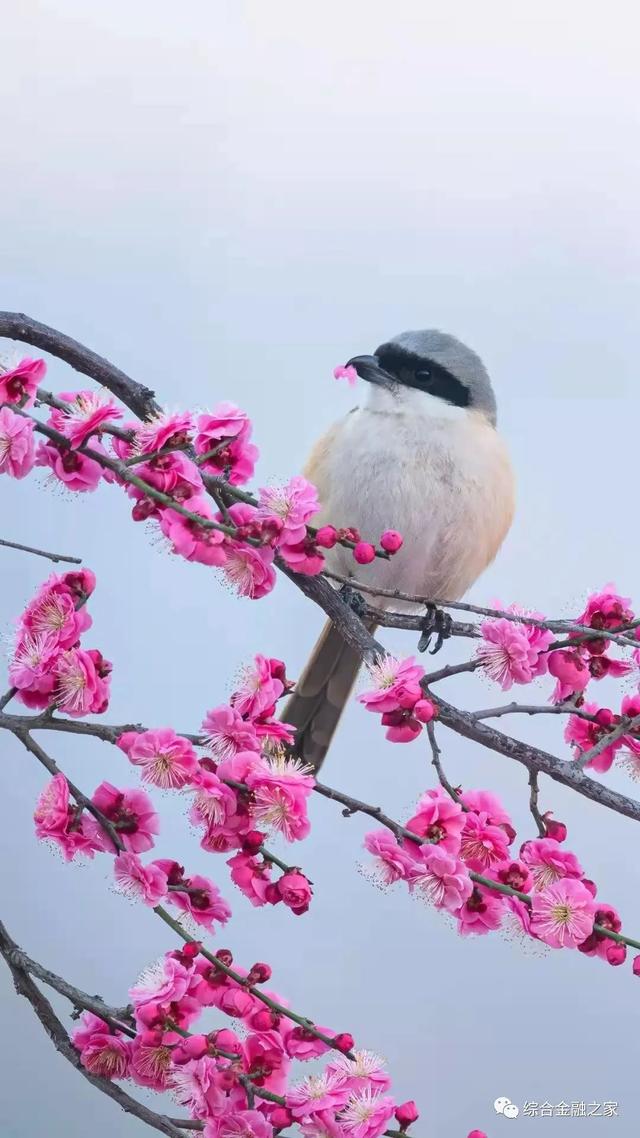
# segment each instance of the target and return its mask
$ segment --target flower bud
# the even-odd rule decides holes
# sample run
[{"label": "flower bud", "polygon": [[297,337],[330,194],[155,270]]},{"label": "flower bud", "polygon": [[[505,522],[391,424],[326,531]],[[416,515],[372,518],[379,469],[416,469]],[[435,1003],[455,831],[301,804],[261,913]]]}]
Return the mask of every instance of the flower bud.
[{"label": "flower bud", "polygon": [[266,836],[264,833],[257,830],[252,830],[245,835],[242,846],[242,851],[252,856],[258,853]]},{"label": "flower bud", "polygon": [[353,555],[356,562],[363,565],[368,564],[374,560],[376,554],[375,547],[371,544],[360,540],[355,546],[353,550]]},{"label": "flower bud", "polygon": [[403,1131],[412,1123],[418,1119],[419,1115],[415,1102],[410,1100],[396,1107],[395,1112],[395,1117],[400,1126]]},{"label": "flower bud", "polygon": [[626,959],[627,951],[627,947],[625,944],[617,942],[612,942],[607,947],[605,951],[606,959],[610,965],[615,966],[621,965]]},{"label": "flower bud", "polygon": [[292,1123],[293,1119],[291,1112],[287,1107],[279,1106],[272,1111],[269,1120],[275,1131],[278,1131],[284,1129]]},{"label": "flower bud", "polygon": [[636,955],[633,960],[632,969],[634,976],[640,976],[640,955]]},{"label": "flower bud", "polygon": [[270,966],[265,963],[259,962],[254,964],[253,963],[247,978],[248,983],[253,984],[257,984],[266,982],[271,978],[272,970]]},{"label": "flower bud", "polygon": [[326,525],[317,530],[315,540],[316,544],[322,548],[330,549],[334,547],[338,539],[338,532],[334,526],[330,525]]},{"label": "flower bud", "polygon": [[429,723],[436,715],[436,708],[430,699],[420,699],[415,705],[413,709],[413,714],[421,723]]},{"label": "flower bud", "polygon": [[221,949],[216,952],[216,957],[221,963],[227,967],[231,966],[233,962],[233,956],[230,950],[226,949]]},{"label": "flower bud", "polygon": [[567,826],[562,822],[552,819],[551,815],[552,811],[547,811],[543,816],[543,820],[545,827],[547,837],[560,843],[565,842],[567,835]]},{"label": "flower bud", "polygon": [[392,530],[387,530],[382,535],[380,539],[380,545],[387,553],[394,554],[399,550],[403,544],[403,537],[398,531]]},{"label": "flower bud", "polygon": [[339,1033],[333,1040],[333,1047],[345,1054],[351,1051],[354,1046],[354,1041],[353,1036],[349,1033]]}]

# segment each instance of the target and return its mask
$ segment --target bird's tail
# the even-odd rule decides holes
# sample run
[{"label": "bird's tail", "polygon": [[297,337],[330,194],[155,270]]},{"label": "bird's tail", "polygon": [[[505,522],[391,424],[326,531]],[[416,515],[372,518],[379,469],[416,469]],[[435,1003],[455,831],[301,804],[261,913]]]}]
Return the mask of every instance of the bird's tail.
[{"label": "bird's tail", "polygon": [[[296,756],[316,772],[320,769],[359,671],[361,658],[344,640],[330,620],[325,625],[311,655],[310,659],[282,713],[281,719],[297,728],[293,750]],[[376,623],[367,622],[369,630],[374,631]]]}]

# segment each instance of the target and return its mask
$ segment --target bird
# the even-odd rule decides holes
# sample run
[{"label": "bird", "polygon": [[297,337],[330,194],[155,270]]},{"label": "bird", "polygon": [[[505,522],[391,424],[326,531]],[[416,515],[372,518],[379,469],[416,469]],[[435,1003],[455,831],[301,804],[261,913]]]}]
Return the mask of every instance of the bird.
[{"label": "bird", "polygon": [[[363,381],[363,400],[317,441],[303,471],[318,490],[320,509],[312,520],[314,526],[356,527],[363,540],[377,545],[382,532],[391,528],[403,534],[403,546],[391,559],[375,558],[371,563],[357,566],[357,579],[371,588],[394,590],[442,602],[459,600],[494,559],[511,526],[515,507],[514,475],[507,447],[497,429],[496,399],[489,375],[479,355],[451,334],[431,329],[403,332],[380,345],[372,355],[355,355],[347,363]],[[359,671],[360,659],[329,620],[282,712],[282,720],[296,728],[292,751],[299,761],[316,772],[321,768]],[[341,577],[354,577],[353,550],[338,544],[326,552],[326,569]],[[372,605],[419,612],[419,607],[374,595]]]}]

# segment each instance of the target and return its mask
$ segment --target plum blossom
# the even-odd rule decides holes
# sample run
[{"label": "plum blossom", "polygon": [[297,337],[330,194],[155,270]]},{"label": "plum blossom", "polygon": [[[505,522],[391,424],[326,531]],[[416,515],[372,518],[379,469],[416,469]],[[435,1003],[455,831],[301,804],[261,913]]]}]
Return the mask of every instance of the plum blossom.
[{"label": "plum blossom", "polygon": [[461,790],[459,794],[459,800],[468,810],[476,814],[485,814],[491,825],[501,827],[507,836],[509,844],[515,839],[516,833],[510,817],[495,794],[487,790],[472,790]]},{"label": "plum blossom", "polygon": [[574,854],[561,848],[558,842],[550,838],[543,838],[525,842],[521,850],[521,858],[532,874],[535,890],[542,890],[564,878],[573,878],[578,879],[583,876],[583,870]]},{"label": "plum blossom", "polygon": [[281,661],[270,659],[262,655],[256,655],[253,665],[246,666],[242,674],[240,686],[231,699],[231,705],[240,715],[251,720],[270,716],[274,713],[277,701],[284,693],[288,686],[286,679],[284,666]]},{"label": "plum blossom", "polygon": [[295,476],[284,486],[262,487],[259,492],[259,517],[268,522],[275,517],[280,532],[279,543],[294,544],[303,540],[307,533],[307,523],[319,509],[318,493],[316,487],[301,476]]},{"label": "plum blossom", "polygon": [[183,879],[179,886],[169,894],[169,902],[184,913],[189,914],[195,923],[205,928],[210,932],[214,933],[214,922],[225,924],[231,915],[231,910],[222,897],[217,887],[208,879],[199,875],[194,875]]},{"label": "plum blossom", "polygon": [[177,447],[186,445],[190,440],[193,427],[193,419],[190,412],[171,412],[164,409],[135,428],[134,448],[137,453],[144,454],[151,453],[166,447]]},{"label": "plum blossom", "polygon": [[[22,479],[32,471],[36,460],[35,446],[33,438],[34,422],[14,413],[9,407],[5,406],[0,408],[0,473],[7,473],[13,478]],[[3,379],[0,375],[0,386]]]},{"label": "plum blossom", "polygon": [[130,1043],[121,1033],[114,1031],[104,1020],[86,1011],[81,1018],[81,1026],[71,1033],[72,1042],[79,1052],[82,1064],[91,1074],[108,1079],[123,1079],[127,1076],[130,1059]]},{"label": "plum blossom", "polygon": [[26,357],[13,366],[5,366],[4,361],[0,362],[0,403],[7,403],[18,404],[26,408],[33,405],[39,384],[46,374],[46,362],[42,359],[34,359]]},{"label": "plum blossom", "polygon": [[475,885],[469,897],[457,912],[459,934],[465,936],[475,934],[483,935],[500,927],[503,919],[505,908],[505,900],[484,886]]},{"label": "plum blossom", "polygon": [[482,874],[488,869],[500,862],[504,861],[508,856],[508,845],[507,836],[502,828],[491,824],[486,814],[469,812],[466,817],[461,839],[460,856],[470,868]]},{"label": "plum blossom", "polygon": [[364,847],[373,855],[375,876],[379,879],[382,885],[389,886],[400,880],[408,879],[415,861],[387,829],[381,829],[365,834]]},{"label": "plum blossom", "polygon": [[472,881],[464,864],[437,845],[423,845],[418,847],[408,877],[409,890],[417,893],[438,909],[444,909],[451,913],[456,913],[469,898],[473,888]]},{"label": "plum blossom", "polygon": [[349,1096],[349,1090],[342,1075],[326,1070],[318,1074],[308,1076],[299,1082],[291,1086],[286,1096],[286,1104],[296,1121],[302,1120],[314,1115],[320,1111],[330,1110],[334,1113],[344,1107]]},{"label": "plum blossom", "polygon": [[227,861],[227,865],[230,867],[232,880],[254,907],[261,907],[267,903],[267,893],[268,887],[271,882],[271,873],[269,864],[247,853],[239,852]]},{"label": "plum blossom", "polygon": [[[504,690],[508,690],[515,684],[526,684],[547,671],[546,650],[553,640],[553,634],[547,630],[523,623],[516,623],[503,618],[483,621],[480,626],[483,641],[477,650],[476,656],[485,672]],[[524,617],[530,616],[539,619],[544,619],[542,614],[527,612],[512,604],[505,611]]]},{"label": "plum blossom", "polygon": [[631,607],[631,599],[618,594],[614,584],[609,583],[599,592],[595,592],[588,597],[584,610],[576,619],[576,624],[585,625],[600,630],[609,630],[613,631],[634,619],[634,613]]},{"label": "plum blossom", "polygon": [[342,1054],[327,1065],[327,1071],[347,1081],[350,1092],[366,1089],[368,1087],[379,1092],[389,1089],[391,1081],[382,1058],[371,1051],[360,1049],[354,1051],[352,1059]]},{"label": "plum blossom", "polygon": [[171,1071],[172,1053],[172,1047],[163,1041],[163,1033],[159,1031],[146,1030],[138,1033],[131,1045],[131,1061],[129,1075],[136,1084],[158,1091],[163,1091],[168,1088]]},{"label": "plum blossom", "polygon": [[550,673],[557,681],[551,698],[554,703],[563,702],[575,694],[583,692],[591,679],[591,673],[587,664],[578,651],[569,649],[564,649],[549,653],[548,668]]},{"label": "plum blossom", "polygon": [[190,783],[197,770],[197,756],[192,744],[186,739],[177,735],[170,727],[142,732],[128,732],[120,736],[116,743],[127,755],[131,763],[140,767],[142,780],[161,789],[179,789]]},{"label": "plum blossom", "polygon": [[167,954],[146,968],[141,974],[136,985],[129,989],[128,994],[136,1010],[152,1002],[157,1002],[165,1004],[181,1000],[187,993],[191,980],[191,972],[171,954]]},{"label": "plum blossom", "polygon": [[167,897],[167,874],[154,862],[145,867],[135,853],[122,852],[117,856],[114,862],[114,874],[118,890],[127,896],[140,901],[149,906],[154,907]]},{"label": "plum blossom", "polygon": [[106,710],[109,700],[109,677],[112,666],[95,650],[85,651],[79,648],[69,648],[60,653],[55,662],[55,699],[59,710],[73,717],[81,717],[89,713],[100,713]]},{"label": "plum blossom", "polygon": [[159,519],[161,530],[171,543],[172,551],[189,561],[194,561],[210,566],[224,566],[226,559],[224,544],[225,535],[222,530],[216,527],[213,512],[204,498],[197,497],[186,501],[185,506],[192,514],[196,514],[203,519],[204,525],[172,509],[162,509]]},{"label": "plum blossom", "polygon": [[533,934],[552,947],[562,947],[575,948],[589,936],[593,929],[596,907],[591,894],[581,881],[571,878],[565,878],[532,895],[532,905],[531,926]]},{"label": "plum blossom", "polygon": [[240,751],[258,751],[258,739],[253,724],[242,717],[237,709],[228,705],[223,705],[207,712],[201,727],[206,743],[213,754],[222,759],[233,755]]},{"label": "plum blossom", "polygon": [[63,408],[50,408],[49,425],[67,438],[74,449],[80,447],[94,434],[99,433],[104,423],[122,418],[122,413],[110,399],[104,400],[93,390],[60,393],[59,399],[67,405]]},{"label": "plum blossom", "polygon": [[277,755],[271,758],[261,758],[256,761],[246,778],[246,783],[254,795],[250,811],[258,825],[282,833],[287,841],[300,840],[308,835],[310,829],[306,803],[315,783],[311,770],[295,759],[290,759],[283,755]]},{"label": "plum blossom", "polygon": [[[578,756],[586,754],[616,727],[616,717],[607,709],[599,709],[596,703],[585,703],[582,710],[595,718],[595,722],[576,715],[569,716],[564,733],[565,740],[574,746]],[[625,739],[622,737],[614,740],[585,764],[585,768],[591,768],[600,772],[607,772],[611,767],[616,755],[625,745]]]},{"label": "plum blossom", "polygon": [[277,891],[277,898],[282,900],[287,907],[296,915],[301,915],[308,910],[312,892],[311,884],[304,874],[294,869],[290,869],[282,875],[273,888]]},{"label": "plum blossom", "polygon": [[[147,794],[143,791],[135,789],[120,790],[104,780],[92,795],[92,802],[112,824],[128,852],[139,853],[149,850],[154,844],[154,836],[159,833],[159,819]],[[101,844],[100,848],[112,851],[111,839],[103,833],[98,838]]]},{"label": "plum blossom", "polygon": [[[200,415],[197,420],[197,432],[195,438],[195,449],[202,462],[202,469],[217,476],[225,476],[231,485],[243,485],[252,477],[259,452],[256,446],[249,442],[251,435],[251,425],[247,415],[232,403],[223,402],[215,406],[211,412]],[[203,462],[202,458],[205,454],[209,456]]]},{"label": "plum blossom", "polygon": [[71,804],[69,785],[63,773],[58,773],[47,784],[39,797],[34,814],[36,836],[42,840],[51,841],[59,847],[67,861],[71,861],[77,853],[93,858],[95,849],[102,848],[96,843],[93,827],[88,825],[81,806]]},{"label": "plum blossom", "polygon": [[[460,854],[461,835],[465,825],[465,816],[459,804],[453,801],[443,789],[439,787],[428,791],[420,797],[416,814],[406,823],[406,827],[419,837],[438,845],[455,858]],[[410,854],[414,852],[414,843],[407,840],[405,847]]]},{"label": "plum blossom", "polygon": [[[55,443],[41,442],[36,453],[36,466],[50,468],[54,476],[70,490],[77,492],[90,492],[95,490],[103,477],[104,471],[98,462],[87,456],[71,449],[61,449]],[[98,450],[98,444],[94,443],[92,449]]]},{"label": "plum blossom", "polygon": [[393,1099],[374,1092],[371,1087],[366,1087],[350,1097],[340,1114],[340,1122],[345,1134],[352,1138],[379,1138],[384,1132],[390,1119],[394,1116],[395,1104]]},{"label": "plum blossom", "polygon": [[386,654],[382,659],[368,667],[368,673],[373,685],[372,690],[364,692],[357,698],[368,710],[380,713],[389,712],[406,706],[413,707],[422,696],[420,682],[424,674],[424,669],[411,658],[403,660]]}]

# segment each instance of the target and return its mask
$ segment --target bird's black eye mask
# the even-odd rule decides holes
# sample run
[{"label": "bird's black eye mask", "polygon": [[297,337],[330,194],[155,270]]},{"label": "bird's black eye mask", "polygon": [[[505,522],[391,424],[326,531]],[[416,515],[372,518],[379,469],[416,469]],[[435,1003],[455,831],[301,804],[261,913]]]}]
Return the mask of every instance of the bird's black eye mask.
[{"label": "bird's black eye mask", "polygon": [[389,342],[376,350],[375,355],[384,371],[392,375],[400,385],[414,388],[439,398],[452,405],[465,408],[471,404],[471,397],[469,389],[442,365],[409,352]]}]

